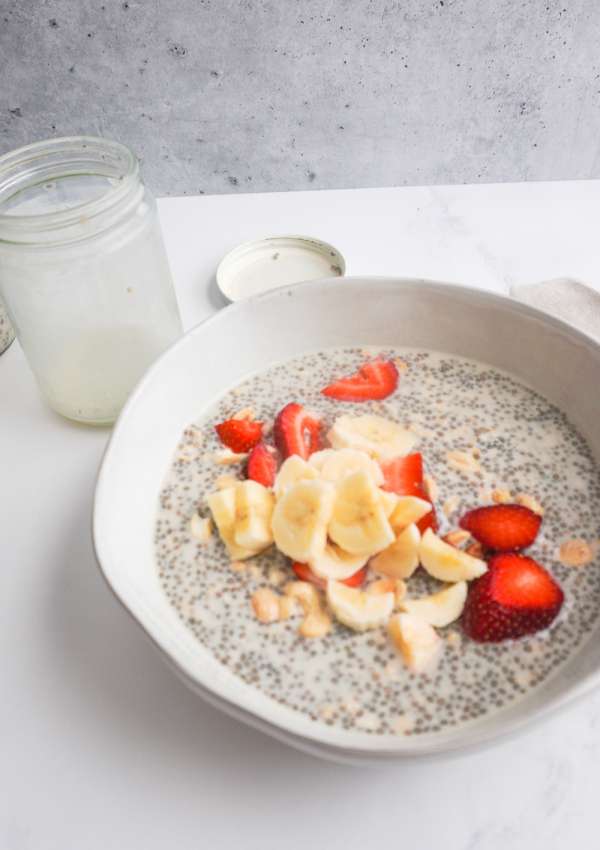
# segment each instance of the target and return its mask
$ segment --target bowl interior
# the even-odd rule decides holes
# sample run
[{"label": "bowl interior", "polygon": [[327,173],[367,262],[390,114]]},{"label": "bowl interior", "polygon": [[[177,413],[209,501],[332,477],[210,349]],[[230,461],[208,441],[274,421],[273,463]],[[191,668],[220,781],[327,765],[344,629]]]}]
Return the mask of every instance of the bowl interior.
[{"label": "bowl interior", "polygon": [[271,732],[342,752],[380,756],[433,754],[473,745],[507,731],[591,688],[599,676],[600,654],[591,640],[553,677],[516,704],[464,726],[429,735],[393,739],[329,728],[278,704],[225,670],[189,631],[168,602],[160,586],[153,551],[153,534],[159,489],[183,427],[201,415],[204,408],[247,375],[307,351],[339,346],[364,345],[423,347],[480,360],[512,373],[562,408],[589,443],[595,457],[600,459],[600,394],[597,389],[600,370],[600,346],[570,327],[509,299],[469,289],[424,281],[375,278],[345,278],[287,287],[232,306],[190,331],[151,367],[130,398],[116,426],[99,474],[94,513],[94,540],[100,565],[112,589],[170,660],[193,685],[231,711]]}]

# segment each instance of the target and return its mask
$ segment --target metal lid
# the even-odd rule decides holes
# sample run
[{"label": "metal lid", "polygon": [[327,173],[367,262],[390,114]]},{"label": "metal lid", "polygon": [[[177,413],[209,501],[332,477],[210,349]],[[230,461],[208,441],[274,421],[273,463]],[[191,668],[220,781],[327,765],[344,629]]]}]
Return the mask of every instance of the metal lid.
[{"label": "metal lid", "polygon": [[216,274],[217,286],[229,301],[237,301],[285,285],[303,281],[320,279],[333,276],[342,276],[345,272],[345,261],[340,252],[328,243],[308,237],[290,235],[271,237],[241,244],[226,255],[219,265]]}]

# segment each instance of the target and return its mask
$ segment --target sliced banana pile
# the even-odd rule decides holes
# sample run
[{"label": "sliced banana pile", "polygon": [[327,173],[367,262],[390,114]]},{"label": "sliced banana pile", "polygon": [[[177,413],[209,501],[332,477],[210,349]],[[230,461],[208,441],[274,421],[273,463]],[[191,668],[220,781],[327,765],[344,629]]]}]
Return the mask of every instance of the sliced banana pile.
[{"label": "sliced banana pile", "polygon": [[[281,465],[272,490],[252,480],[240,481],[209,495],[208,502],[216,527],[233,561],[250,558],[273,544],[286,556],[309,567],[318,579],[326,583],[326,602],[337,620],[356,632],[387,626],[390,637],[409,667],[418,672],[428,669],[439,656],[443,641],[434,629],[445,626],[461,616],[467,593],[466,582],[485,573],[486,563],[445,542],[428,529],[422,537],[416,524],[432,510],[430,502],[411,496],[398,496],[382,489],[383,475],[379,463],[408,453],[416,446],[416,435],[393,422],[378,416],[344,416],[338,417],[328,434],[331,447],[315,453],[307,461],[294,454]],[[362,590],[342,584],[366,565],[393,585],[411,576],[419,565],[448,586],[437,593],[418,599],[407,598],[403,593]]]}]

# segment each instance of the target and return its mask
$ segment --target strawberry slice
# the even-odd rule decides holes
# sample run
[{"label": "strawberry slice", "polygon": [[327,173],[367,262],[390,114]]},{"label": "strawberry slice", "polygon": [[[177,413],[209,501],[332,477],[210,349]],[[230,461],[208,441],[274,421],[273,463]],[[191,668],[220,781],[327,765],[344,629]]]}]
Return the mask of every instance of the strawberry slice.
[{"label": "strawberry slice", "polygon": [[[327,585],[326,580],[316,575],[308,565],[300,562],[292,562],[292,568],[298,579],[312,583],[320,589],[325,589]],[[364,583],[367,573],[366,565],[351,576],[340,582],[350,587],[359,587]]]},{"label": "strawberry slice", "polygon": [[397,457],[390,461],[381,463],[381,467],[384,477],[383,489],[398,495],[416,496],[422,499],[424,492],[422,455],[418,452],[402,457]]},{"label": "strawberry slice", "polygon": [[422,455],[417,452],[403,457],[399,457],[387,462],[381,463],[381,467],[384,477],[383,489],[401,496],[414,496],[429,501],[432,505],[432,510],[417,523],[419,529],[423,534],[429,527],[435,532],[439,526],[433,505],[428,497],[424,487]]},{"label": "strawberry slice", "polygon": [[497,642],[521,637],[545,629],[553,622],[561,608],[564,598],[562,589],[550,574],[532,558],[511,552],[496,555],[490,560],[487,573],[472,583],[463,614],[463,627],[467,635],[477,642]]},{"label": "strawberry slice", "polygon": [[229,419],[215,426],[215,429],[222,443],[232,451],[236,453],[244,453],[248,452],[261,441],[263,424],[264,423],[245,419]]},{"label": "strawberry slice", "polygon": [[379,358],[363,364],[355,374],[335,381],[322,390],[322,394],[339,401],[356,402],[361,402],[384,399],[390,396],[397,388],[399,377],[397,368],[392,361]]},{"label": "strawberry slice", "polygon": [[248,459],[246,472],[247,478],[255,481],[268,488],[273,487],[275,480],[277,469],[277,461],[275,450],[267,446],[263,443],[258,443],[252,450]]},{"label": "strawberry slice", "polygon": [[478,508],[467,512],[460,521],[460,527],[470,532],[475,539],[488,549],[504,552],[521,550],[531,545],[537,536],[542,520],[541,516],[528,508],[517,504],[499,504]]},{"label": "strawberry slice", "polygon": [[274,425],[274,441],[284,459],[295,454],[306,460],[311,454],[320,448],[319,434],[321,426],[321,422],[304,409],[302,405],[295,403],[289,403],[277,415]]}]

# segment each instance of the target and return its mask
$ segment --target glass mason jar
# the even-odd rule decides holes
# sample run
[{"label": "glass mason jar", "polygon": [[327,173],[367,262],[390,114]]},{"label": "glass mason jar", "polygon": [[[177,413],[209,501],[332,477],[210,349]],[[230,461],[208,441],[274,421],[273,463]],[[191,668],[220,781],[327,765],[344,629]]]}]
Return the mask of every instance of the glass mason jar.
[{"label": "glass mason jar", "polygon": [[29,145],[0,157],[0,291],[16,333],[44,396],[55,411],[66,417],[93,425],[113,422],[130,391],[148,365],[182,333],[181,323],[153,197],[141,182],[137,159],[124,145],[101,138],[75,137],[49,140]]},{"label": "glass mason jar", "polygon": [[0,300],[0,354],[2,354],[10,345],[14,338],[14,330],[9,320],[8,315],[1,299]]}]

